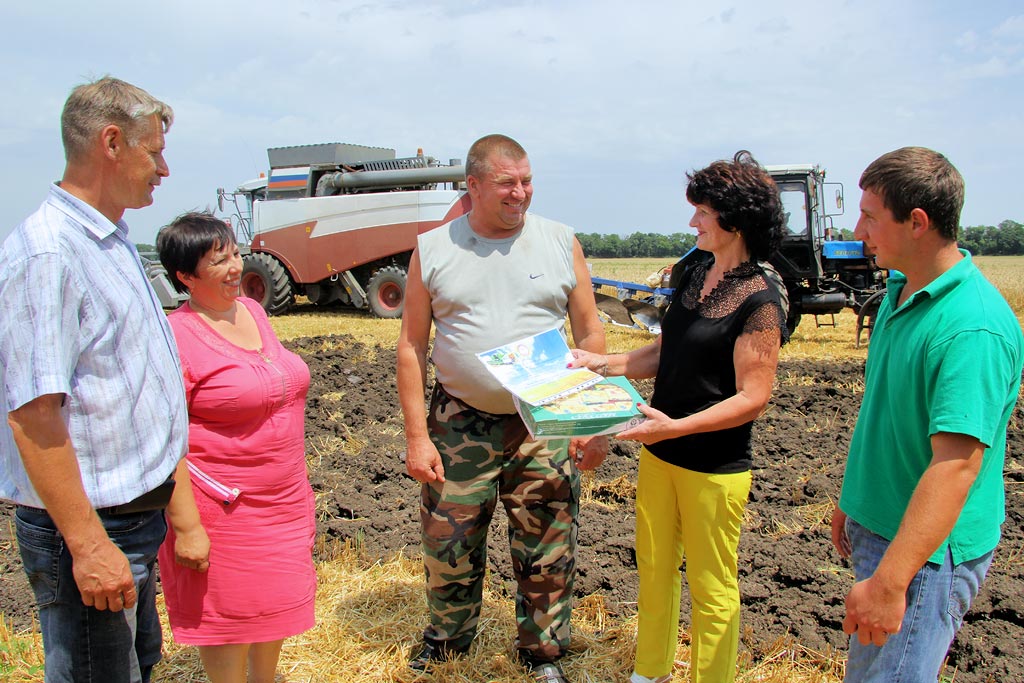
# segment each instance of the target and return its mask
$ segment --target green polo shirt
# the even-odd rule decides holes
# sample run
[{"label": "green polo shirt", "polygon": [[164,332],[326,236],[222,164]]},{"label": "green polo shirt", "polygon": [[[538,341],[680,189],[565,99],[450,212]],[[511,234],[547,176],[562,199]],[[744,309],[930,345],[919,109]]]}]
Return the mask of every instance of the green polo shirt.
[{"label": "green polo shirt", "polygon": [[980,273],[967,251],[961,250],[965,258],[894,310],[907,278],[894,272],[872,329],[866,368],[864,397],[852,439],[839,505],[842,510],[863,526],[888,540],[894,538],[917,483],[932,460],[930,436],[942,432],[974,436],[987,447],[981,469],[952,532],[928,561],[941,564],[949,547],[955,564],[976,558],[995,548],[1005,516],[1002,474],[1006,448],[1006,430],[1020,387],[1024,347],[1020,323],[1002,296]]}]

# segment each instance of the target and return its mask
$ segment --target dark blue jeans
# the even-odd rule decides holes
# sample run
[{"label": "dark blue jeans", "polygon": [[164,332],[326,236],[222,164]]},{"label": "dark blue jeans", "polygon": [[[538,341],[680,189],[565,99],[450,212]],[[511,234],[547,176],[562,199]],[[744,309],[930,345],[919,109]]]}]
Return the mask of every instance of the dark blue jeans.
[{"label": "dark blue jeans", "polygon": [[155,604],[156,581],[153,572],[157,551],[165,536],[167,527],[162,510],[113,516],[101,515],[101,520],[110,538],[126,555],[130,563],[139,600],[134,608],[113,612],[85,606],[72,573],[72,559],[62,537],[47,512],[18,506],[16,513],[16,531],[22,559],[37,603],[45,653],[45,683],[148,683],[152,668],[161,658],[161,631]]}]

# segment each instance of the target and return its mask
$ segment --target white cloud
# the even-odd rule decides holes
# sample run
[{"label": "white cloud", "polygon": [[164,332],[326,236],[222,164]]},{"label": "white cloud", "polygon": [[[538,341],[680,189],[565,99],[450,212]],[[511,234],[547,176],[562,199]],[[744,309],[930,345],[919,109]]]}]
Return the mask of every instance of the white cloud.
[{"label": "white cloud", "polygon": [[1024,41],[1024,15],[1018,15],[1009,17],[999,24],[992,32],[995,38],[1008,40],[1014,43],[1017,50],[1022,49],[1022,41]]}]

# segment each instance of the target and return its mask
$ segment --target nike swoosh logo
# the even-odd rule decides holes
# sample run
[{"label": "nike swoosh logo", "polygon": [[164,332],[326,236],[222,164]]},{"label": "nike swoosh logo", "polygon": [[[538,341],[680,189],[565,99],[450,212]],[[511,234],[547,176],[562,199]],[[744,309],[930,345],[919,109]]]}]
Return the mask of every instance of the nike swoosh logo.
[{"label": "nike swoosh logo", "polygon": [[540,274],[535,274],[537,275],[531,274],[530,273],[529,277],[531,280],[536,279],[542,276],[544,274],[542,273]]}]

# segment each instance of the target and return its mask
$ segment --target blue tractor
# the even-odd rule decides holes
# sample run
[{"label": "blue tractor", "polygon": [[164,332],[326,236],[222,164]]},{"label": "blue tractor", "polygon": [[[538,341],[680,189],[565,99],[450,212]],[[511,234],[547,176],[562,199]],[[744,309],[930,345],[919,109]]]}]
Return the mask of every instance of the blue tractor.
[{"label": "blue tractor", "polygon": [[[823,324],[818,316],[833,315],[849,307],[857,314],[856,343],[860,344],[862,333],[868,331],[885,290],[886,271],[879,269],[861,241],[843,240],[832,219],[843,213],[843,189],[841,183],[825,183],[825,171],[815,165],[767,166],[779,188],[787,220],[786,230],[781,247],[771,259],[769,272],[788,306],[787,325],[792,332],[804,315],[814,315],[817,322]],[[663,281],[652,286],[615,281],[597,277],[593,278],[599,308],[611,319],[622,324],[637,324],[655,331],[676,285],[676,279],[687,265],[696,259],[709,258],[709,254],[693,249],[681,258],[665,275]],[[603,287],[612,287],[617,291],[614,296],[602,293]]]}]

